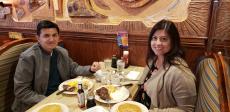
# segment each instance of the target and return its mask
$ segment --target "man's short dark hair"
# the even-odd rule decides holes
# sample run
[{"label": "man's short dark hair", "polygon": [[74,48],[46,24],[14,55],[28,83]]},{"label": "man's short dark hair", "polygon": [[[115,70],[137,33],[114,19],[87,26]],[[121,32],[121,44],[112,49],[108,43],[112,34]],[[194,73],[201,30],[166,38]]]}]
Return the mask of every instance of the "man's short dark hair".
[{"label": "man's short dark hair", "polygon": [[59,28],[57,24],[52,22],[48,20],[43,20],[39,22],[37,26],[37,35],[39,36],[41,32],[42,29],[49,28],[56,28],[56,29],[59,35]]}]

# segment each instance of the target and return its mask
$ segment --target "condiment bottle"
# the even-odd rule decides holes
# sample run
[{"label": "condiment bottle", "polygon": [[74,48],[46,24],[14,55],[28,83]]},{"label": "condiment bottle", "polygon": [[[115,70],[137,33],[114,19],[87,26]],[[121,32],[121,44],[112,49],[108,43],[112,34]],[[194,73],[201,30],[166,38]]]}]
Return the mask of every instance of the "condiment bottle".
[{"label": "condiment bottle", "polygon": [[111,67],[113,68],[117,68],[117,59],[116,55],[114,55],[112,56],[112,60]]},{"label": "condiment bottle", "polygon": [[80,80],[78,83],[78,89],[77,93],[78,99],[78,105],[80,108],[84,108],[85,106],[85,94],[82,87],[82,83]]},{"label": "condiment bottle", "polygon": [[86,103],[87,108],[90,108],[96,106],[96,105],[95,101],[94,96],[88,96],[87,101],[87,105]]},{"label": "condiment bottle", "polygon": [[125,50],[123,51],[123,55],[122,59],[125,63],[125,67],[126,69],[129,65],[129,51]]}]

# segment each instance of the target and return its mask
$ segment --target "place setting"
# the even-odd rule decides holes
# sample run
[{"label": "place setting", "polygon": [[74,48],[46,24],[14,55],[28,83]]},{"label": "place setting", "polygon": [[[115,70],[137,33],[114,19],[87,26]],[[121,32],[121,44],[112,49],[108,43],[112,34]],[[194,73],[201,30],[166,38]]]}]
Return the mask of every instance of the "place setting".
[{"label": "place setting", "polygon": [[42,105],[33,110],[32,112],[70,112],[69,109],[65,104],[61,103],[49,103]]},{"label": "place setting", "polygon": [[[128,82],[125,80],[133,80],[134,78],[132,77],[133,79],[128,79],[130,76],[134,74],[133,72],[129,72],[128,74],[124,71],[125,67],[124,63],[120,60],[118,60],[116,64],[118,68],[112,68],[111,61],[105,59],[104,63],[105,69],[97,71],[94,75],[98,83],[101,83],[101,85],[95,88],[93,92],[95,100],[97,101],[99,105],[97,105],[84,111],[85,112],[128,112],[126,111],[135,112],[148,112],[148,110],[145,106],[143,109],[144,105],[138,103],[133,101],[127,101],[130,95],[130,92],[128,88],[129,87],[133,85],[133,83],[129,81]],[[135,78],[139,75],[136,71],[135,73]],[[105,108],[100,105],[107,105],[106,108]],[[126,109],[123,108],[127,106],[128,108]]]},{"label": "place setting", "polygon": [[[89,77],[79,76],[73,79],[66,80],[59,85],[58,90],[55,94],[57,97],[62,94],[62,98],[73,98],[77,101],[75,106],[81,111],[86,112],[128,112],[126,111],[135,112],[147,112],[145,106],[136,102],[132,101],[128,101],[130,96],[132,96],[130,89],[133,85],[133,81],[136,81],[138,78],[139,72],[127,70],[123,61],[121,60],[116,61],[116,68],[113,68],[111,64],[112,64],[111,60],[106,59],[102,64],[102,68],[95,73],[93,78]],[[57,102],[50,102],[37,107],[31,112],[46,112],[50,111],[61,112],[68,112],[72,111],[67,103],[57,99]],[[83,99],[83,103],[78,99]],[[84,94],[82,97],[78,94]],[[83,92],[79,92],[79,88],[81,91]],[[78,85],[81,84],[81,87]]]},{"label": "place setting", "polygon": [[149,109],[148,111],[147,107],[140,103],[133,101],[122,101],[124,102],[117,103],[111,107],[112,108],[108,110],[101,106],[95,106],[84,111],[82,112],[149,112]]},{"label": "place setting", "polygon": [[[103,85],[99,87],[94,90],[94,97],[97,102],[100,102],[99,105],[97,105],[86,110],[83,112],[148,112],[147,106],[146,108],[143,104],[133,101],[125,101],[129,98],[130,94],[129,90],[125,86],[120,85],[116,85],[110,84],[112,85]],[[107,105],[106,108],[101,105]]]},{"label": "place setting", "polygon": [[71,95],[76,95],[78,90],[78,83],[81,82],[83,87],[83,91],[84,90],[88,91],[93,88],[94,84],[92,80],[86,77],[79,76],[79,77],[73,79],[67,80],[61,83],[58,88],[59,92],[56,93],[56,95],[63,94],[61,93]]}]

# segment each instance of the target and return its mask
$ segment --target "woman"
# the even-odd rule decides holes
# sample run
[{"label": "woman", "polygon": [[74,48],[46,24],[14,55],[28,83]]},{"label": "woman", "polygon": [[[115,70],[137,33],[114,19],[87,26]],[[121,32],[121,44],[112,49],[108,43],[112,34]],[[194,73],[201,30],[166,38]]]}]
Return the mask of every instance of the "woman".
[{"label": "woman", "polygon": [[152,111],[175,112],[190,112],[194,111],[196,99],[197,93],[196,95],[195,77],[189,68],[187,64],[183,59],[183,53],[180,46],[180,40],[179,33],[174,23],[170,21],[166,20],[162,20],[156,24],[152,29],[149,36],[148,43],[148,52],[146,61],[148,66],[146,69],[145,75],[147,75],[147,78],[144,84],[144,90],[151,99],[151,104],[150,108]]}]

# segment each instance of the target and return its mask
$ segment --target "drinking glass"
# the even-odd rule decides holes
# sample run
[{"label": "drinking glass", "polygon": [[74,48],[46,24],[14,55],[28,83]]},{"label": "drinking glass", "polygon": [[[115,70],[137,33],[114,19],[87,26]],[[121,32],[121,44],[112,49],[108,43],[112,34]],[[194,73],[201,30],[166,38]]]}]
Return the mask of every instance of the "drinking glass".
[{"label": "drinking glass", "polygon": [[111,79],[111,83],[116,85],[120,85],[120,75],[115,71],[113,71]]},{"label": "drinking glass", "polygon": [[105,70],[108,71],[110,69],[111,65],[111,60],[110,59],[106,59],[104,60]]},{"label": "drinking glass", "polygon": [[105,76],[101,77],[101,83],[104,85],[108,84],[107,83],[107,78],[108,77]]},{"label": "drinking glass", "polygon": [[117,63],[117,71],[120,75],[122,73],[125,67],[125,62],[122,60],[118,60]]},{"label": "drinking glass", "polygon": [[118,60],[117,63],[117,73],[119,74],[120,80],[120,81],[124,81],[125,75],[124,77],[124,72],[123,71],[125,67],[125,62],[122,60]]}]

